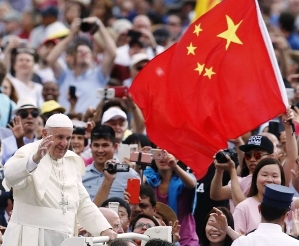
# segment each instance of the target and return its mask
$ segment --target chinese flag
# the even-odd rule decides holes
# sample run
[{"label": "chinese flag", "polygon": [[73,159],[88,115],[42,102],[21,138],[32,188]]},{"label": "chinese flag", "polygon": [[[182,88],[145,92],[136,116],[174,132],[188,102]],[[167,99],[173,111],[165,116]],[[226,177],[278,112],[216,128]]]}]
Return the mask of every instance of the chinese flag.
[{"label": "chinese flag", "polygon": [[283,83],[270,40],[256,1],[252,0],[224,0],[204,15],[191,24],[180,41],[152,60],[143,68],[134,81],[130,89],[133,98],[144,114],[147,133],[151,140],[160,147],[169,151],[195,171],[197,178],[202,177],[206,172],[213,159],[213,155],[221,148],[226,148],[228,139],[235,138],[286,111],[287,103],[287,98]]}]

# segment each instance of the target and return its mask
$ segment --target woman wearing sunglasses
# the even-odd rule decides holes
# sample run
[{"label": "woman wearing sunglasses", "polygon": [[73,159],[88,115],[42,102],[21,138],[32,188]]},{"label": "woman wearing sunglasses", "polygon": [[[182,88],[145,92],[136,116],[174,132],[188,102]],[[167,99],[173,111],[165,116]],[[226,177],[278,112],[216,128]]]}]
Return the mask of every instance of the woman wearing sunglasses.
[{"label": "woman wearing sunglasses", "polygon": [[[240,151],[244,152],[244,166],[247,170],[247,175],[242,176],[242,178],[238,176],[235,166],[235,163],[227,156],[230,160],[226,163],[218,163],[216,160],[214,161],[216,169],[215,174],[211,183],[210,193],[211,199],[218,201],[230,199],[230,209],[232,214],[236,205],[237,205],[245,199],[250,187],[253,173],[259,161],[268,157],[273,157],[278,158],[277,154],[276,147],[268,137],[260,135],[254,135],[249,138],[246,144],[239,146]],[[291,177],[291,169],[294,169],[295,161],[297,157],[297,145],[295,136],[292,132],[292,126],[288,123],[294,116],[292,109],[289,109],[282,117],[282,121],[285,129],[287,146],[286,145],[287,156],[283,167],[286,179],[286,183],[289,184]],[[223,171],[228,171],[230,175],[231,180],[228,185],[222,186]]]}]

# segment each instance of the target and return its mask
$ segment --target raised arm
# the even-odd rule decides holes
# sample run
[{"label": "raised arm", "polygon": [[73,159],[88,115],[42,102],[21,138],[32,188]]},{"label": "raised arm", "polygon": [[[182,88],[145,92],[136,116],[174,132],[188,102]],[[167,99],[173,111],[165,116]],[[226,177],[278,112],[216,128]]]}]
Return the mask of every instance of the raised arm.
[{"label": "raised arm", "polygon": [[293,133],[292,127],[289,122],[290,119],[291,121],[294,117],[294,114],[292,109],[288,109],[288,111],[283,115],[282,119],[284,126],[286,134],[286,158],[283,167],[284,172],[285,176],[286,184],[288,187],[292,179],[291,170],[296,168],[296,161],[298,154],[298,148],[295,133]]},{"label": "raised arm", "polygon": [[57,60],[59,57],[66,49],[69,44],[74,38],[78,34],[81,21],[79,18],[75,18],[77,19],[74,19],[71,25],[71,29],[69,35],[62,40],[55,46],[54,47],[48,55],[46,59],[47,62],[52,69],[56,78],[58,78],[61,76],[63,69],[62,67]]}]

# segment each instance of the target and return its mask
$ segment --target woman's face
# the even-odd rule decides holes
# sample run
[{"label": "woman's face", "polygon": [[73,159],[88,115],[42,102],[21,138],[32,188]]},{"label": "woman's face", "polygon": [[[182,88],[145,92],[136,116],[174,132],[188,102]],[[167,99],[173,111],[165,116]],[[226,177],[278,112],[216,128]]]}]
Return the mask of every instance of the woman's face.
[{"label": "woman's face", "polygon": [[265,194],[264,193],[265,185],[273,183],[276,184],[281,184],[281,173],[279,168],[277,164],[269,164],[271,165],[267,165],[261,168],[257,176],[257,185],[258,193],[261,195]]},{"label": "woman's face", "polygon": [[84,136],[82,135],[77,134],[73,134],[71,140],[71,142],[74,152],[79,155],[84,151]]},{"label": "woman's face", "polygon": [[2,84],[2,93],[8,96],[9,97],[10,97],[12,90],[11,84],[6,80],[8,79],[4,79],[3,83]]},{"label": "woman's face", "polygon": [[209,222],[216,222],[216,220],[214,216],[210,216],[207,223],[205,228],[206,236],[210,243],[219,243],[224,241],[226,236],[226,233],[222,231],[221,231],[214,227],[210,225],[209,226]]}]

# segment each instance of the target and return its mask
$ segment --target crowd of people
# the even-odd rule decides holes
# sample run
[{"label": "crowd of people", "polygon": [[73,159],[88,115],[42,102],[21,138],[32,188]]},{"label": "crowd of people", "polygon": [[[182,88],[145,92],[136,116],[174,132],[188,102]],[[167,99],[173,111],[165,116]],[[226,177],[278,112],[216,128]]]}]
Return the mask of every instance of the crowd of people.
[{"label": "crowd of people", "polygon": [[[197,180],[191,169],[167,150],[161,149],[147,137],[145,120],[141,111],[127,91],[142,68],[156,56],[178,41],[192,23],[195,13],[196,0],[18,0],[8,1],[0,1],[0,139],[1,143],[0,198],[0,242],[5,246],[33,245],[40,246],[59,246],[67,238],[81,236],[91,237],[109,236],[109,245],[125,246],[142,245],[139,239],[118,239],[117,234],[132,232],[143,235],[150,228],[158,226],[171,229],[171,240],[150,239],[145,245],[218,246],[241,245],[299,245],[299,148],[299,0],[258,0],[259,6],[267,26],[287,92],[290,106],[284,113],[235,139],[228,140],[229,151],[225,151],[224,161],[217,158],[224,150],[219,150],[211,159],[211,164],[205,176]],[[137,186],[129,190],[130,180],[137,180]],[[194,160],[199,166],[201,160]]]}]

